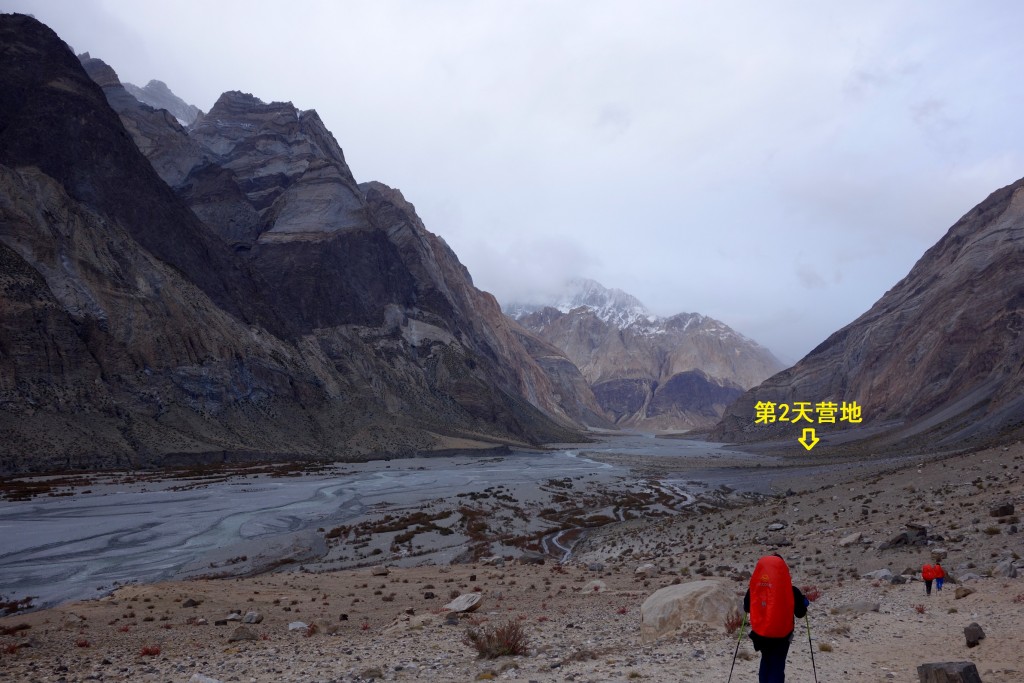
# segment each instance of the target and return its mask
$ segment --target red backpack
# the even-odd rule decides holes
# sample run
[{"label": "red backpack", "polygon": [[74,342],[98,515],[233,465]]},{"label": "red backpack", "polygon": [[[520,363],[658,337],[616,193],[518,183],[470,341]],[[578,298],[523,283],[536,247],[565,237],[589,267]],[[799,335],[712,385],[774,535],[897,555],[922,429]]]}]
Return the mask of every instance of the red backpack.
[{"label": "red backpack", "polygon": [[790,573],[788,567],[782,558],[773,555],[763,557],[759,560],[751,577],[749,586],[750,600],[750,621],[753,631],[764,637],[779,638],[788,636],[794,630],[794,598]]}]

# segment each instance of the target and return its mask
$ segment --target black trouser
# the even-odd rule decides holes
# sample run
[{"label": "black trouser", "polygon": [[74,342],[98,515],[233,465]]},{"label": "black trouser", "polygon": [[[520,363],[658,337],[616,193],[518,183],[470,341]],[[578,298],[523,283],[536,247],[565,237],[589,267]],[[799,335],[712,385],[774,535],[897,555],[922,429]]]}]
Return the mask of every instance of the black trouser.
[{"label": "black trouser", "polygon": [[785,683],[785,667],[791,640],[792,634],[784,638],[767,638],[758,636],[752,632],[752,640],[754,640],[755,649],[761,651],[761,661],[759,671],[759,683]]},{"label": "black trouser", "polygon": [[926,590],[926,594],[929,595],[931,594],[932,584],[932,579],[928,579],[924,580]]}]

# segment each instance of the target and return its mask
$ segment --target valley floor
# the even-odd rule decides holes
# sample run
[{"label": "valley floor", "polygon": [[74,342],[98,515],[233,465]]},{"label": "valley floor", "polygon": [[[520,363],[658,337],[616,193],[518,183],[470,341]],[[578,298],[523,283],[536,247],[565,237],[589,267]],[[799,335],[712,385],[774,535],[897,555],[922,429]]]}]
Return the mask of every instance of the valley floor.
[{"label": "valley floor", "polygon": [[[240,579],[202,580],[123,587],[108,597],[0,619],[0,681],[224,681],[474,680],[565,681],[726,681],[737,640],[720,624],[692,624],[651,644],[640,638],[640,604],[659,587],[705,577],[722,577],[741,597],[747,583],[741,578],[762,554],[777,550],[789,561],[797,585],[816,587],[821,595],[809,609],[815,661],[819,681],[917,681],[916,666],[926,662],[971,660],[986,683],[1024,680],[1024,581],[1008,576],[1024,565],[1016,514],[990,515],[1000,505],[1024,506],[1021,480],[1024,445],[1016,445],[919,463],[886,473],[882,465],[790,487],[798,492],[716,510],[611,524],[589,533],[567,564],[485,566],[481,564],[395,568],[382,577],[367,568],[319,573],[283,572]],[[463,640],[467,630],[511,622],[520,622],[531,641],[528,655],[481,661]],[[882,569],[917,572],[937,548],[949,553],[942,565],[958,579],[929,597],[918,579],[901,584],[862,575]],[[790,681],[813,681],[806,625],[798,623],[787,670]],[[473,591],[484,595],[477,612],[450,617],[440,609],[454,595]],[[239,624],[214,625],[231,613],[261,612],[262,623],[246,626],[254,640],[228,642]],[[755,681],[759,657],[744,637],[733,681]],[[927,527],[930,544],[879,550],[880,544],[909,529]],[[966,647],[963,628],[974,621],[987,635],[975,649]],[[878,603],[879,611],[843,612],[842,607],[864,601]],[[634,573],[646,561],[661,570],[647,579]],[[289,623],[299,621],[317,628],[289,631]],[[843,547],[839,541],[858,531],[863,537]],[[975,592],[958,600],[954,590],[962,586]]]}]

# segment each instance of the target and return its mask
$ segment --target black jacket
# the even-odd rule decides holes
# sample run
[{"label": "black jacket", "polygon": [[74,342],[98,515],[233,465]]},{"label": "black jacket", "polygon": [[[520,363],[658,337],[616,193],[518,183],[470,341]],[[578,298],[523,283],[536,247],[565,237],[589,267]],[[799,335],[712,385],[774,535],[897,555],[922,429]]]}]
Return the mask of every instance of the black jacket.
[{"label": "black jacket", "polygon": [[[792,631],[786,636],[779,638],[769,638],[758,634],[751,629],[750,633],[750,637],[753,642],[755,651],[759,651],[764,648],[776,644],[787,642],[792,638]],[[794,617],[801,618],[806,615],[809,602],[799,589],[793,585],[794,607]],[[743,608],[745,613],[749,613],[750,609],[750,594],[748,589],[744,595]]]}]

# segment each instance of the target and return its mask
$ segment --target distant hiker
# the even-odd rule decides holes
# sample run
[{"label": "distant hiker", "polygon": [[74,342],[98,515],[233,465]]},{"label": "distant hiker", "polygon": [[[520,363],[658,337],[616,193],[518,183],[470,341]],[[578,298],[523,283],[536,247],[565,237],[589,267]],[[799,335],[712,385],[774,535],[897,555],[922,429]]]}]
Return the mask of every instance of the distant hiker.
[{"label": "distant hiker", "polygon": [[794,617],[802,617],[806,615],[809,602],[797,587],[793,586],[788,566],[780,556],[776,554],[762,557],[757,563],[751,578],[743,603],[744,611],[750,614],[751,631],[750,635],[755,651],[760,651],[762,656],[759,672],[759,683],[784,683],[786,659],[794,631]]},{"label": "distant hiker", "polygon": [[931,564],[925,564],[922,568],[922,578],[924,582],[926,590],[926,596],[931,594],[932,583],[935,577],[934,568]]},{"label": "distant hiker", "polygon": [[946,576],[944,570],[938,562],[933,566],[933,573],[935,581],[936,590],[941,592],[943,584],[945,576]]}]

